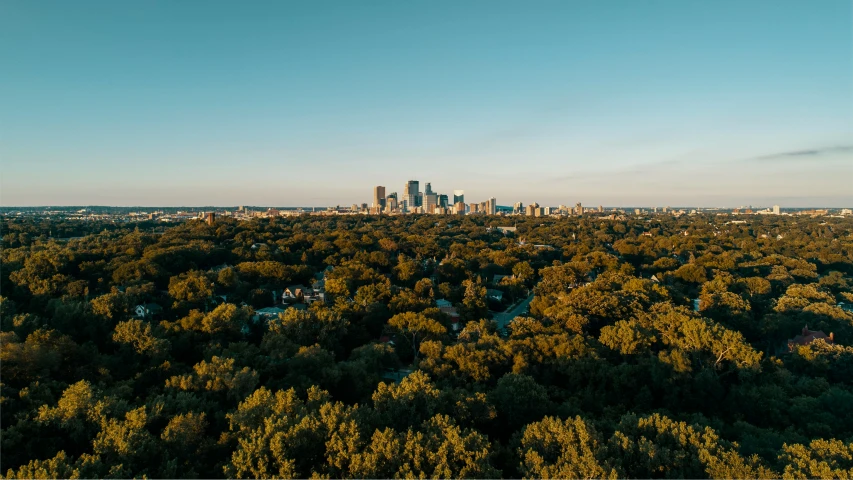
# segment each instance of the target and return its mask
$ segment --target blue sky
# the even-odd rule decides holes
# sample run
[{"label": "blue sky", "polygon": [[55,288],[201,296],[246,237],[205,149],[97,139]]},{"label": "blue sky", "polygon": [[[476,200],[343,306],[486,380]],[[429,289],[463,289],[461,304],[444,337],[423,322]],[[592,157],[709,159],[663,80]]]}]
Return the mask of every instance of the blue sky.
[{"label": "blue sky", "polygon": [[853,198],[853,3],[848,0],[792,1],[504,0],[314,1],[119,1],[0,1],[0,202],[4,205],[320,205],[370,202],[374,184],[402,193],[404,182],[413,177],[445,194],[463,188],[470,202],[495,196],[501,205],[536,201],[541,204],[738,206],[742,204],[796,206],[852,206]]}]

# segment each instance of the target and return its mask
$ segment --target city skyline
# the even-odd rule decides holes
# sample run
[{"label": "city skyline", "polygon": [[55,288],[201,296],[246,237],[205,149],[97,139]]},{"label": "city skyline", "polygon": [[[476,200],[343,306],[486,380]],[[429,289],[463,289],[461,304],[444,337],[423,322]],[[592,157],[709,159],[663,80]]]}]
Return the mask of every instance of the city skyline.
[{"label": "city skyline", "polygon": [[0,81],[4,100],[0,115],[0,203],[4,206],[55,205],[329,205],[371,202],[364,185],[402,185],[411,178],[427,178],[449,196],[451,186],[463,186],[469,199],[556,205],[581,199],[591,205],[631,206],[644,205],[847,207],[853,204],[853,41],[853,4],[842,0],[759,2],[604,2],[580,1],[359,2],[329,1],[317,3],[149,2],[131,7],[104,1],[58,2],[3,2],[0,6],[0,59],[9,67]]}]

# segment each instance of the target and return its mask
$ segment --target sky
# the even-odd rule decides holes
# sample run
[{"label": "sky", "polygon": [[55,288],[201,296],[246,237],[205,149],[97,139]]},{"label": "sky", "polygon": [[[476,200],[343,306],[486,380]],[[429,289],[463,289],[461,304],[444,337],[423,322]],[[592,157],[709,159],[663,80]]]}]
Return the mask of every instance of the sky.
[{"label": "sky", "polygon": [[371,203],[374,184],[402,194],[405,180],[416,179],[443,194],[463,188],[468,202],[496,197],[499,205],[527,203],[621,206],[853,206],[853,3],[849,0],[671,0],[452,0],[355,0],[143,1],[0,1],[0,199],[1,205],[315,206]]}]

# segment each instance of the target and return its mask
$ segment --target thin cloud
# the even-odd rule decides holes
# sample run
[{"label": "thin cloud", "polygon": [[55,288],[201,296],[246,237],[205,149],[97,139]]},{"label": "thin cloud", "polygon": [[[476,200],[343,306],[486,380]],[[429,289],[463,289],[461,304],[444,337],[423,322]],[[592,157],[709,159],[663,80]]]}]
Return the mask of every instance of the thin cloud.
[{"label": "thin cloud", "polygon": [[842,146],[828,147],[817,149],[799,150],[759,156],[746,159],[746,161],[766,161],[773,160],[794,159],[815,157],[829,154],[853,152],[853,146],[848,145],[846,146]]}]

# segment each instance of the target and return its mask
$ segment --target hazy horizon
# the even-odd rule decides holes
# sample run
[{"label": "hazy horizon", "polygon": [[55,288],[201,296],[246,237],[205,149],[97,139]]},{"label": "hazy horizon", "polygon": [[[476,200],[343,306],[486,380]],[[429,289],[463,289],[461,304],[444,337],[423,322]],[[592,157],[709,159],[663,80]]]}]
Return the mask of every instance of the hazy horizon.
[{"label": "hazy horizon", "polygon": [[442,194],[463,188],[468,203],[496,197],[499,204],[573,205],[729,207],[779,204],[784,208],[853,207],[853,2],[839,0],[762,2],[637,1],[325,1],[309,2],[4,2],[0,3],[0,58],[6,67],[0,81],[0,205],[5,206],[85,206],[344,205],[370,203],[375,184],[402,195],[405,180],[416,179]]}]

